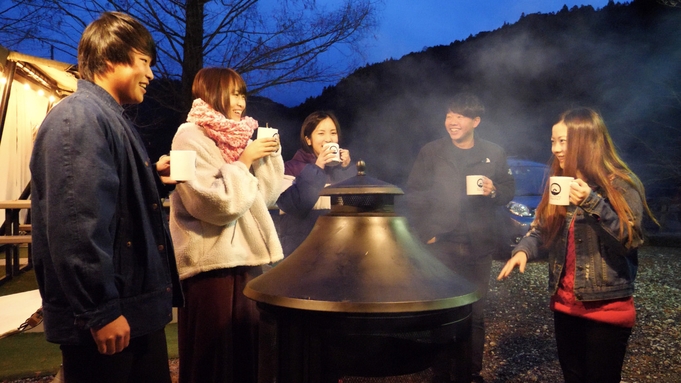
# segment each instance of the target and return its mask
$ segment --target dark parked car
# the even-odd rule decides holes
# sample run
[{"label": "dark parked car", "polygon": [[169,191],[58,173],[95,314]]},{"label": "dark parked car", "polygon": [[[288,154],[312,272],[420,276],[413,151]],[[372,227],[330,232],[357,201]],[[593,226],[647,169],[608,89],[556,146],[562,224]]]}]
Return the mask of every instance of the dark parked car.
[{"label": "dark parked car", "polygon": [[532,161],[509,158],[508,163],[513,176],[515,180],[515,194],[512,200],[504,207],[500,213],[500,228],[499,259],[505,259],[509,258],[513,248],[527,232],[535,216],[535,209],[540,202],[548,169],[547,165]]}]

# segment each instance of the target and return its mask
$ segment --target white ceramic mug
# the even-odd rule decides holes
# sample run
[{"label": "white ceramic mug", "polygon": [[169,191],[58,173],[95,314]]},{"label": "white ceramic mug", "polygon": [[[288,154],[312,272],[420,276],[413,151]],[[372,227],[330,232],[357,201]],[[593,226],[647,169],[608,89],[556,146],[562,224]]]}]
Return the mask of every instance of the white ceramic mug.
[{"label": "white ceramic mug", "polygon": [[[273,137],[277,137],[279,136],[278,129],[274,128],[266,127],[260,127],[257,129],[257,133],[256,137],[257,139],[264,138]],[[270,155],[275,155],[279,153],[281,150],[281,144],[278,149]]]},{"label": "white ceramic mug", "polygon": [[257,136],[255,136],[259,139],[260,138],[274,137],[278,136],[278,129],[267,127],[259,127],[257,131]]},{"label": "white ceramic mug", "polygon": [[196,177],[196,152],[191,150],[170,150],[170,178],[176,181],[185,181],[194,180]]},{"label": "white ceramic mug", "polygon": [[562,176],[552,176],[549,180],[550,183],[549,188],[549,203],[555,205],[567,206],[570,202],[569,203],[570,184],[574,181],[574,177]]},{"label": "white ceramic mug", "polygon": [[483,195],[483,187],[484,175],[466,175],[466,189],[467,195]]},{"label": "white ceramic mug", "polygon": [[327,148],[331,148],[332,153],[334,153],[334,159],[333,161],[326,164],[328,166],[335,166],[341,164],[340,149],[339,145],[336,143],[330,142],[332,143],[327,143],[323,145],[323,149],[326,150]]}]

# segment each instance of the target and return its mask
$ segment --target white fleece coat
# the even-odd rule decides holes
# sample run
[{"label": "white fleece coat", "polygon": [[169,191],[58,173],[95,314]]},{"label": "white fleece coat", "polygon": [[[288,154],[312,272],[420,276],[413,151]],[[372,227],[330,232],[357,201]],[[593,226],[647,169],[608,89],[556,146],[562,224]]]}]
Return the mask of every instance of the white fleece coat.
[{"label": "white fleece coat", "polygon": [[170,226],[180,278],[185,279],[204,271],[241,266],[258,266],[283,259],[283,252],[267,206],[274,205],[281,191],[284,168],[280,151],[275,155],[265,157],[252,164],[253,174],[239,161],[227,164],[215,142],[207,136],[202,128],[192,123],[185,123],[180,126],[172,142],[172,150],[193,150],[197,152],[195,180],[179,183],[170,197]]}]

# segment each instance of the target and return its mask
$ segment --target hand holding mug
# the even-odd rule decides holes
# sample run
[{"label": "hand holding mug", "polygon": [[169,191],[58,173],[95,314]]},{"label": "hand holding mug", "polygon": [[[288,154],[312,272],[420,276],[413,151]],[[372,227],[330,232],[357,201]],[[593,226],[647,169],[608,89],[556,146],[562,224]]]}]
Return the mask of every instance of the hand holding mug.
[{"label": "hand holding mug", "polygon": [[484,178],[483,176],[483,183],[482,187],[484,196],[489,196],[492,192],[496,190],[493,181],[489,178],[485,176]]},{"label": "hand holding mug", "polygon": [[156,164],[156,170],[162,183],[165,184],[175,184],[178,182],[170,177],[170,156],[163,154],[159,159]]},{"label": "hand holding mug", "polygon": [[349,166],[352,160],[351,161],[350,151],[346,149],[340,149],[340,152],[341,164],[344,168]]},{"label": "hand holding mug", "polygon": [[576,177],[572,183],[571,181],[570,188],[570,194],[569,198],[571,203],[578,206],[588,197],[592,190],[586,182]]},{"label": "hand holding mug", "polygon": [[251,142],[244,150],[239,159],[239,161],[243,163],[250,168],[253,162],[268,155],[276,154],[279,149],[279,141],[277,137],[269,137],[265,138],[259,138]]},{"label": "hand holding mug", "polygon": [[279,153],[280,145],[280,143],[278,129],[267,127],[258,127],[256,135],[256,139],[266,138],[270,138],[273,137],[277,139],[277,142],[278,146],[276,151],[270,154],[274,155]]},{"label": "hand holding mug", "polygon": [[331,142],[323,145],[322,151],[317,158],[316,165],[323,169],[327,166],[332,166],[336,165],[340,163],[339,150],[338,144]]}]

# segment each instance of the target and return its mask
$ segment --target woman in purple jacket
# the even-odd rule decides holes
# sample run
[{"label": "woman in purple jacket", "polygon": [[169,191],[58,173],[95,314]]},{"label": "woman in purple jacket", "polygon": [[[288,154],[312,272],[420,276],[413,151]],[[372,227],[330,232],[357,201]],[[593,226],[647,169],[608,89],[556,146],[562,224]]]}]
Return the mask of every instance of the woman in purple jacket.
[{"label": "woman in purple jacket", "polygon": [[304,121],[300,133],[301,148],[297,151],[293,158],[285,163],[285,175],[295,177],[292,185],[281,194],[277,202],[281,214],[275,221],[285,257],[293,252],[303,241],[311,231],[318,217],[326,213],[330,208],[330,202],[329,197],[320,197],[319,193],[326,185],[344,180],[356,174],[355,166],[351,166],[351,159],[349,149],[340,149],[341,164],[334,161],[336,155],[328,148],[323,148],[326,143],[339,143],[341,134],[340,126],[336,117],[331,112],[325,111],[312,112]]}]

